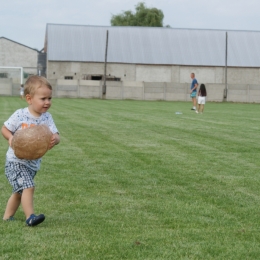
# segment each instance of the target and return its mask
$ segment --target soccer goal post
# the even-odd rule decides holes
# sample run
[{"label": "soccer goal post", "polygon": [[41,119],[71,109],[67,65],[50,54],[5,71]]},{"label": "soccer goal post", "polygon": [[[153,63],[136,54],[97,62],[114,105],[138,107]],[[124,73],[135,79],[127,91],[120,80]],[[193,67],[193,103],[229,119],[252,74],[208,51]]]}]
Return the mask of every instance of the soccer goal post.
[{"label": "soccer goal post", "polygon": [[14,82],[16,82],[22,84],[23,84],[24,78],[24,76],[23,67],[10,67],[0,66],[0,78],[12,78]]},{"label": "soccer goal post", "polygon": [[8,95],[15,96],[19,95],[21,85],[24,84],[24,71],[23,67],[4,66],[0,66],[0,95]]}]

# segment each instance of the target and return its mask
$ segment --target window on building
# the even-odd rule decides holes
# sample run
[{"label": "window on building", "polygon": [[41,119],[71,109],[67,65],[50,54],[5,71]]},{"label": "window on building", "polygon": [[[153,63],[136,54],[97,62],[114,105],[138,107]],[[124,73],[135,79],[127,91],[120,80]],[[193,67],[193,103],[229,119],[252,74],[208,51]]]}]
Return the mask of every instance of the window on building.
[{"label": "window on building", "polygon": [[73,76],[65,76],[64,79],[67,80],[73,80]]},{"label": "window on building", "polygon": [[98,81],[102,80],[102,75],[91,75],[91,80],[97,80]]},{"label": "window on building", "polygon": [[8,73],[0,73],[0,78],[8,78]]}]

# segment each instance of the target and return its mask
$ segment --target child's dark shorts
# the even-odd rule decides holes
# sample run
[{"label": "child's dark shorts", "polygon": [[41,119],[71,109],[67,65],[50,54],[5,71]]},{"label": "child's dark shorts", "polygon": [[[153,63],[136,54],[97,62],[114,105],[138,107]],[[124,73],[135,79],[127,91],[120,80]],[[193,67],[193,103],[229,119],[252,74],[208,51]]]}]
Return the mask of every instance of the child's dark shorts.
[{"label": "child's dark shorts", "polygon": [[36,171],[34,171],[22,164],[17,162],[9,161],[10,162],[6,162],[5,169],[5,174],[9,182],[13,188],[13,193],[18,193],[22,194],[23,190],[29,188],[34,187],[35,185],[33,180],[36,174]]}]

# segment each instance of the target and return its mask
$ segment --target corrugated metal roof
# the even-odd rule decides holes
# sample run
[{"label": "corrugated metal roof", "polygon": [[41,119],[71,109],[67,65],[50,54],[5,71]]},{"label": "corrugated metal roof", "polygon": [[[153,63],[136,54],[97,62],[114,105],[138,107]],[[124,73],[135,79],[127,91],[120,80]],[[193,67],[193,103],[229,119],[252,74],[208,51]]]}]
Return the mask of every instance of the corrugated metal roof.
[{"label": "corrugated metal roof", "polygon": [[47,24],[47,46],[48,60],[53,61],[69,61],[92,62],[104,62],[105,58],[106,34],[107,30],[109,31],[108,52],[107,61],[113,63],[155,64],[174,65],[215,66],[225,66],[226,32],[228,33],[228,66],[249,67],[256,67],[260,66],[260,51],[258,47],[260,43],[260,32],[244,31],[206,30],[145,27],[122,27],[73,25]]},{"label": "corrugated metal roof", "polygon": [[260,32],[244,31],[230,31],[232,32],[228,32],[228,66],[243,67],[259,67],[260,65]]}]

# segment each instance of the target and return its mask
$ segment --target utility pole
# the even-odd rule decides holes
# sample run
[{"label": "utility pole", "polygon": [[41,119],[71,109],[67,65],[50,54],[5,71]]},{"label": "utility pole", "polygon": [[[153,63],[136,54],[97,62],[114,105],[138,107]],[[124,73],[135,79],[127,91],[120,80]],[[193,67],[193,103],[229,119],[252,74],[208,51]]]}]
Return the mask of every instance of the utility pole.
[{"label": "utility pole", "polygon": [[228,100],[227,99],[227,93],[228,89],[227,80],[227,66],[228,56],[227,58],[228,54],[228,32],[226,32],[226,41],[225,48],[226,46],[225,53],[225,82],[224,97],[224,101]]},{"label": "utility pole", "polygon": [[108,41],[108,36],[109,34],[107,29],[106,36],[106,44],[105,53],[105,57],[104,72],[104,81],[102,91],[102,95],[103,97],[106,93],[106,73],[107,61],[107,57]]}]

